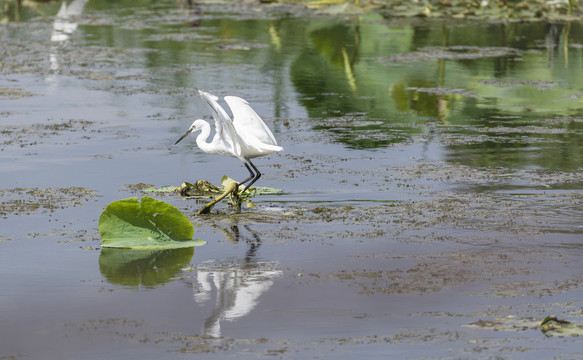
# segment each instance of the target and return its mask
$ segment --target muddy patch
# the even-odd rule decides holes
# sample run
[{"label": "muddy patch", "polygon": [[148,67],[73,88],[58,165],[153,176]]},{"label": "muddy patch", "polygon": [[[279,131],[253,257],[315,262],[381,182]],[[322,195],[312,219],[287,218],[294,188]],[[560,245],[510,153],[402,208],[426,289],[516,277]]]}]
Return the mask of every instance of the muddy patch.
[{"label": "muddy patch", "polygon": [[528,86],[535,87],[540,90],[549,90],[553,88],[558,85],[556,82],[548,81],[527,80],[507,81],[503,81],[493,80],[487,79],[489,80],[479,80],[478,82],[483,84],[500,87],[521,86]]},{"label": "muddy patch", "polygon": [[403,53],[380,59],[381,62],[389,64],[394,63],[429,62],[440,60],[472,60],[484,58],[517,57],[521,56],[521,51],[513,48],[499,47],[486,47],[464,46],[452,46],[450,47],[429,47],[423,48],[419,51],[408,53]]},{"label": "muddy patch", "polygon": [[116,341],[138,344],[143,347],[154,345],[167,347],[167,352],[189,354],[208,354],[221,353],[235,350],[256,353],[276,354],[281,353],[286,344],[290,344],[292,342],[280,340],[272,340],[265,338],[252,339],[246,338],[215,337],[198,334],[188,334],[171,331],[152,331],[151,328],[158,328],[157,324],[150,324],[146,321],[123,318],[110,318],[106,319],[95,319],[82,322],[71,322],[64,324],[66,333],[73,338],[80,335],[103,336],[103,334],[115,334]]},{"label": "muddy patch", "polygon": [[[539,252],[527,253],[527,258],[518,250],[516,253],[499,254],[494,252],[474,253],[470,252],[462,253],[455,252],[412,256],[403,254],[378,254],[356,255],[351,258],[357,261],[368,259],[370,263],[386,261],[395,261],[401,264],[406,262],[414,264],[393,270],[343,270],[329,274],[307,274],[310,276],[329,281],[337,281],[349,283],[351,287],[360,293],[369,295],[378,294],[421,294],[431,292],[445,291],[475,283],[484,283],[496,278],[500,280],[532,275],[537,272],[530,266],[541,263],[539,256],[544,256]],[[515,290],[514,294],[508,296],[516,295],[520,290]]]},{"label": "muddy patch", "polygon": [[437,88],[427,88],[409,87],[404,90],[413,91],[427,93],[427,94],[440,96],[453,95],[457,95],[467,97],[476,97],[478,96],[477,92],[471,90],[465,89],[459,89]]},{"label": "muddy patch", "polygon": [[[70,145],[83,140],[87,140],[91,138],[89,135],[93,135],[101,132],[95,128],[95,123],[90,121],[77,119],[71,119],[67,121],[56,121],[49,119],[46,123],[27,126],[13,126],[15,125],[0,126],[0,141],[3,146],[15,146],[19,148],[26,148],[45,143],[48,139],[57,138],[61,141],[63,145]],[[73,133],[81,133],[81,136],[75,136],[75,141],[73,138]],[[70,134],[64,139],[61,137],[66,134]]]},{"label": "muddy patch", "polygon": [[78,207],[82,206],[92,199],[98,196],[98,192],[81,187],[71,187],[67,188],[24,188],[0,189],[0,215],[4,217],[10,216],[27,215],[38,213],[49,213],[70,207]]},{"label": "muddy patch", "polygon": [[4,98],[7,99],[16,99],[35,96],[36,95],[32,93],[24,90],[20,88],[0,88],[0,99]]}]

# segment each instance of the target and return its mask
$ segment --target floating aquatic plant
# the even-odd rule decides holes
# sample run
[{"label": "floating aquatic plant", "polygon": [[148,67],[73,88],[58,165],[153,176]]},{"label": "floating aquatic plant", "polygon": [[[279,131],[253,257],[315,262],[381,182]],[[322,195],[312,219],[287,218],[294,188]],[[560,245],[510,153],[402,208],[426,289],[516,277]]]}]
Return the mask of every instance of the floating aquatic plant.
[{"label": "floating aquatic plant", "polygon": [[194,227],[188,218],[179,210],[170,204],[147,197],[142,198],[140,202],[137,197],[133,197],[112,202],[108,205],[99,218],[99,231],[103,240],[101,245],[106,248],[149,249],[166,249],[190,247],[204,245],[204,241],[197,239],[193,239]]}]

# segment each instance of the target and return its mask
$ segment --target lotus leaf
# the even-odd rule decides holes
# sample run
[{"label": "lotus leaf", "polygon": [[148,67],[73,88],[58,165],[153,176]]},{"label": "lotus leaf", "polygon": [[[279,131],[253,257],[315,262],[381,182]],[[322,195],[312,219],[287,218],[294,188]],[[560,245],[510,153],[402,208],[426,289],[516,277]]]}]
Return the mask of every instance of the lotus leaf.
[{"label": "lotus leaf", "polygon": [[166,249],[199,246],[205,244],[203,240],[193,239],[194,227],[187,217],[178,209],[167,203],[147,197],[142,198],[139,202],[137,196],[112,202],[108,205],[99,218],[99,231],[103,240],[102,246],[108,248],[145,249]]}]

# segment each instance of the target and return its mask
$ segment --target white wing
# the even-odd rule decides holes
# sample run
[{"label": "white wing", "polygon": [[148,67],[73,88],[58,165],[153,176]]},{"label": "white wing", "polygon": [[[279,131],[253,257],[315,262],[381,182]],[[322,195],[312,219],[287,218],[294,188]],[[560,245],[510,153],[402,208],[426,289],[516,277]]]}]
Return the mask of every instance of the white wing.
[{"label": "white wing", "polygon": [[215,126],[216,132],[215,139],[218,138],[223,143],[224,147],[236,157],[241,157],[241,146],[240,141],[233,123],[228,115],[222,107],[217,103],[218,97],[209,93],[199,90],[199,94],[204,101],[210,106],[215,120]]},{"label": "white wing", "polygon": [[226,96],[225,100],[231,109],[233,116],[233,123],[236,130],[243,140],[247,141],[255,139],[266,145],[277,145],[277,141],[270,130],[264,122],[259,116],[251,107],[246,100],[235,96]]}]

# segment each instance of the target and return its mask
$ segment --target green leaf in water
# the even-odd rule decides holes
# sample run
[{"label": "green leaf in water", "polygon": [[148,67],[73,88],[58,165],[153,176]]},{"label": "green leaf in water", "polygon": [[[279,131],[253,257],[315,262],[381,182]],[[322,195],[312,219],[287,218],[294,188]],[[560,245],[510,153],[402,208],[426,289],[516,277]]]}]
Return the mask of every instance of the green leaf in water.
[{"label": "green leaf in water", "polygon": [[204,241],[197,239],[192,239],[194,234],[194,227],[187,217],[179,210],[170,204],[147,197],[142,198],[141,203],[136,196],[110,203],[99,218],[99,231],[102,238],[102,247],[109,248],[144,249],[166,249],[190,247],[204,245]]},{"label": "green leaf in water", "polygon": [[551,315],[546,317],[541,322],[539,326],[541,331],[546,335],[549,336],[567,337],[574,336],[583,336],[583,325],[578,324],[574,324],[566,320],[559,319],[555,316]]},{"label": "green leaf in water", "polygon": [[175,186],[168,186],[159,188],[150,187],[144,190],[145,192],[164,193],[172,193],[176,192],[179,188]]},{"label": "green leaf in water", "polygon": [[257,186],[258,187],[253,187],[251,188],[255,190],[255,194],[258,195],[269,195],[282,193],[284,191],[281,189],[269,187]]}]

